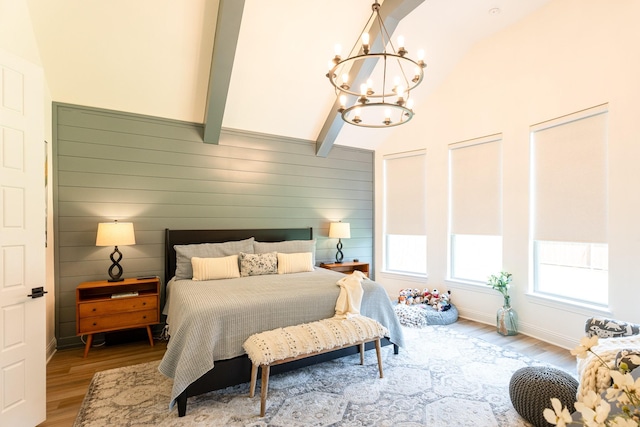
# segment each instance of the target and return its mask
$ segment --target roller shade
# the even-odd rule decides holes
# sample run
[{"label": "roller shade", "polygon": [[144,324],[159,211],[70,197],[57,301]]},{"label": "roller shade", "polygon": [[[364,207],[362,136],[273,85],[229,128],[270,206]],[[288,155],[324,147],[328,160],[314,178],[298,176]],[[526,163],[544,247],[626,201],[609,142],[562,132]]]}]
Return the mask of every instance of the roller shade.
[{"label": "roller shade", "polygon": [[425,151],[398,154],[384,158],[384,179],[385,232],[389,234],[412,235],[426,235],[426,182]]},{"label": "roller shade", "polygon": [[451,233],[459,235],[502,235],[502,180],[501,139],[495,139],[479,141],[471,144],[467,143],[454,144],[450,146],[450,183]]},{"label": "roller shade", "polygon": [[607,112],[601,108],[593,112],[583,113],[574,119],[570,117],[564,118],[563,123],[554,122],[538,125],[532,129],[533,180],[534,186],[534,240],[551,241],[595,243],[607,243],[607,237],[607,132]]}]

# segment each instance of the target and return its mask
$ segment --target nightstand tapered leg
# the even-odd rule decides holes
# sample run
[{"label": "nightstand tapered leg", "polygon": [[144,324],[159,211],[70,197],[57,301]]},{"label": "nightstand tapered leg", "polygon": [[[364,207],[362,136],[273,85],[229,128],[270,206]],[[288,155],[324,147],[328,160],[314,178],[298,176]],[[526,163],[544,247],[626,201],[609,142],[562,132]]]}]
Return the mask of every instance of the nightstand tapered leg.
[{"label": "nightstand tapered leg", "polygon": [[93,334],[89,334],[87,337],[87,340],[85,345],[84,356],[82,357],[86,358],[88,354],[90,348],[92,344],[93,336]]},{"label": "nightstand tapered leg", "polygon": [[147,325],[146,327],[149,340],[150,344],[153,348],[154,345],[154,342],[152,333],[150,325]]}]

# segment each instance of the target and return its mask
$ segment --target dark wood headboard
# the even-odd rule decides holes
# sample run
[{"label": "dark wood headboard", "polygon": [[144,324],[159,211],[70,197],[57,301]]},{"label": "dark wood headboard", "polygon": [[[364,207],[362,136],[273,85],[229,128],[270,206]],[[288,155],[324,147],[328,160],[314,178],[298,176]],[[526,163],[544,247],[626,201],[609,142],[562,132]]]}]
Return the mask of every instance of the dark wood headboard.
[{"label": "dark wood headboard", "polygon": [[181,230],[165,229],[165,284],[174,276],[176,267],[176,253],[173,245],[197,244],[202,243],[218,243],[241,240],[254,237],[256,241],[265,242],[276,242],[288,240],[313,240],[313,231],[311,227],[308,228],[276,229],[239,229],[233,230],[229,229],[217,230]]}]

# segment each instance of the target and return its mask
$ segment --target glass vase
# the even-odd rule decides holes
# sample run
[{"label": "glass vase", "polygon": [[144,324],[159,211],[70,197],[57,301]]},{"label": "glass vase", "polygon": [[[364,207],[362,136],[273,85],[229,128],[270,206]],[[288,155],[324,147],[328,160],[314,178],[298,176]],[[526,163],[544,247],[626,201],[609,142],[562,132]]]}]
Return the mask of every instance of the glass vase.
[{"label": "glass vase", "polygon": [[502,335],[508,336],[512,335],[516,335],[518,333],[517,328],[518,318],[517,314],[514,309],[510,305],[510,296],[504,296],[504,303],[502,308],[498,309],[496,317],[497,332]]}]

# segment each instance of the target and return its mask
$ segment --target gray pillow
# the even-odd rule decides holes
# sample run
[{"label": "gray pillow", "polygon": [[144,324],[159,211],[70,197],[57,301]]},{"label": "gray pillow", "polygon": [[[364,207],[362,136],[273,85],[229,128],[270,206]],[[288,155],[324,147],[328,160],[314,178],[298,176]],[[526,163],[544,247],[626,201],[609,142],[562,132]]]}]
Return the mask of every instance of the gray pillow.
[{"label": "gray pillow", "polygon": [[235,255],[241,252],[250,253],[254,252],[253,245],[254,239],[252,236],[251,238],[239,241],[233,241],[221,243],[209,243],[185,245],[173,245],[176,252],[176,268],[175,277],[178,279],[192,279],[193,273],[191,259],[192,257],[207,258],[214,258]]},{"label": "gray pillow", "polygon": [[261,242],[255,241],[253,244],[254,253],[259,254],[272,252],[287,253],[296,253],[311,252],[313,265],[315,266],[316,246],[316,239],[311,240],[296,240],[276,242]]}]

